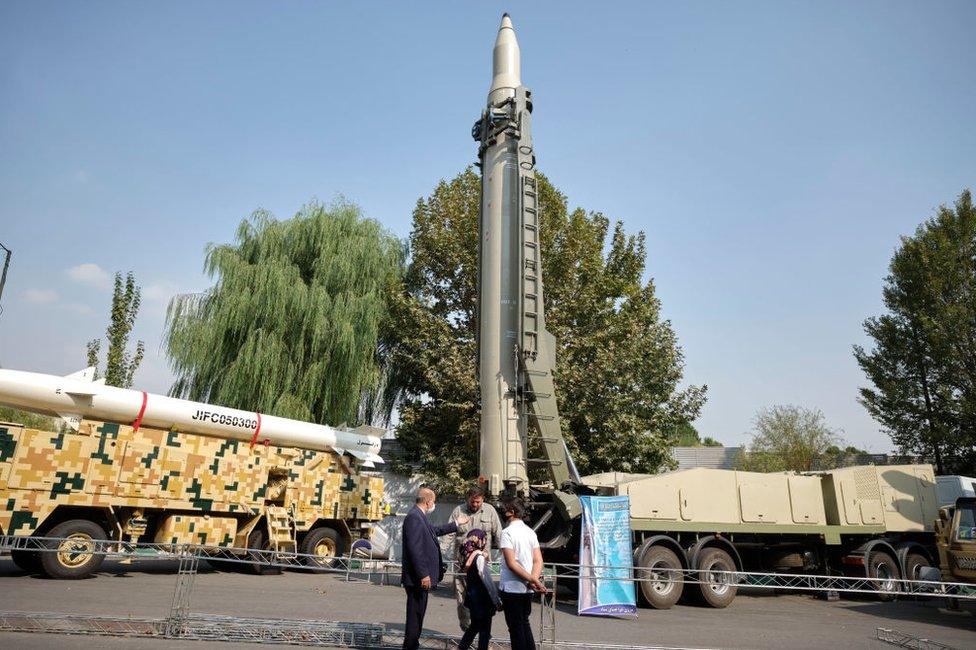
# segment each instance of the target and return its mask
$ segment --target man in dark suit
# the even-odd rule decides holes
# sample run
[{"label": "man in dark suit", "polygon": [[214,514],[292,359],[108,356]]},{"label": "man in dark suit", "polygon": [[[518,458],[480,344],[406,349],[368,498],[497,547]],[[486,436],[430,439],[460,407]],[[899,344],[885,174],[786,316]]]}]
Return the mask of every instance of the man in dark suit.
[{"label": "man in dark suit", "polygon": [[408,650],[418,648],[426,611],[429,591],[435,588],[444,576],[445,569],[437,537],[458,532],[458,525],[466,525],[468,518],[462,515],[454,521],[438,526],[433,526],[428,519],[429,514],[435,510],[436,494],[431,488],[422,487],[418,492],[415,505],[406,516],[402,531],[402,570],[401,581],[407,595],[406,620],[403,649]]}]

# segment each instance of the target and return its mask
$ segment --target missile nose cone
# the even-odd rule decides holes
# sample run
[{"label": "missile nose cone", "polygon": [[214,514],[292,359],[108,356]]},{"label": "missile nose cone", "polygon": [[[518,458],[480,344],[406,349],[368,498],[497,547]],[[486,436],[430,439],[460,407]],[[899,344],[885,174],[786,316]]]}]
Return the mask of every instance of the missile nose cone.
[{"label": "missile nose cone", "polygon": [[521,85],[520,70],[520,52],[513,25],[507,12],[502,18],[493,51],[493,78],[489,93],[489,100],[494,102],[512,94],[511,91]]}]

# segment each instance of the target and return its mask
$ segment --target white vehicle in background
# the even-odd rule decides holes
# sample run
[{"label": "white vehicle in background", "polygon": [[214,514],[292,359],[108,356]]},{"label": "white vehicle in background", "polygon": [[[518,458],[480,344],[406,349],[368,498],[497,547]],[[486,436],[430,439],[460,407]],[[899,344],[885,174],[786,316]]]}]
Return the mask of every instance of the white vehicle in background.
[{"label": "white vehicle in background", "polygon": [[965,497],[976,497],[976,478],[956,475],[948,476],[936,476],[937,491],[937,495],[939,507],[954,506],[958,498]]}]

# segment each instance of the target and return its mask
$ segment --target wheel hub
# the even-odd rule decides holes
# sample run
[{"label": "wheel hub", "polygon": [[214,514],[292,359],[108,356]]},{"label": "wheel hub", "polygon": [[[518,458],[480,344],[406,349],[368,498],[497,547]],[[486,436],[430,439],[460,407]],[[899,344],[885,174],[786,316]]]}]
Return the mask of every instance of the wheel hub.
[{"label": "wheel hub", "polygon": [[59,563],[68,568],[74,568],[83,565],[91,559],[94,549],[91,536],[85,533],[74,533],[59,543],[57,552],[57,556]]}]

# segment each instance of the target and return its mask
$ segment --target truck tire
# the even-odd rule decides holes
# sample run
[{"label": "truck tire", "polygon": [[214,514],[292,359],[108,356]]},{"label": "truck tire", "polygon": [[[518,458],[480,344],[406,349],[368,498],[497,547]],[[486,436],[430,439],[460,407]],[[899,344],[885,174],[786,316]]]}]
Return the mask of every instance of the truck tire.
[{"label": "truck tire", "polygon": [[920,573],[921,569],[932,566],[926,556],[919,553],[908,553],[905,559],[905,578],[908,580],[920,580]]},{"label": "truck tire", "polygon": [[715,575],[710,572],[736,572],[735,562],[727,552],[719,548],[711,547],[702,550],[697,560],[698,578],[701,583],[697,585],[699,598],[705,605],[715,608],[725,608],[733,601],[737,593],[737,588],[729,575]]},{"label": "truck tire", "polygon": [[[263,565],[263,558],[261,554],[254,554],[250,556],[255,561],[245,565],[250,572],[256,575],[280,575],[282,572],[280,567]],[[263,550],[261,551],[270,550],[270,543],[268,540],[266,531],[259,525],[249,534],[248,538],[247,547],[250,549]]]},{"label": "truck tire", "polygon": [[79,579],[87,577],[98,569],[104,561],[105,555],[94,552],[93,540],[105,540],[107,536],[103,528],[94,522],[83,519],[74,519],[59,524],[47,532],[45,536],[64,538],[64,540],[48,542],[47,547],[54,550],[39,552],[42,571],[51,578],[62,579]]},{"label": "truck tire", "polygon": [[310,557],[303,558],[306,565],[312,568],[328,569],[334,566],[336,558],[341,557],[344,550],[343,540],[337,531],[329,527],[320,527],[308,532],[303,539],[300,552]]},{"label": "truck tire", "polygon": [[640,579],[638,592],[641,602],[655,609],[669,609],[680,599],[684,587],[684,583],[680,572],[683,568],[677,555],[669,548],[662,546],[652,546],[645,551],[639,559],[636,575]]},{"label": "truck tire", "polygon": [[883,601],[892,601],[899,590],[899,581],[901,576],[897,561],[889,554],[883,551],[871,551],[868,557],[867,576],[881,582],[872,582],[874,589],[885,593],[878,594],[877,599]]},{"label": "truck tire", "polygon": [[40,553],[36,551],[18,550],[13,550],[10,552],[13,563],[19,568],[29,574],[34,574],[41,573],[42,569],[40,559]]}]

